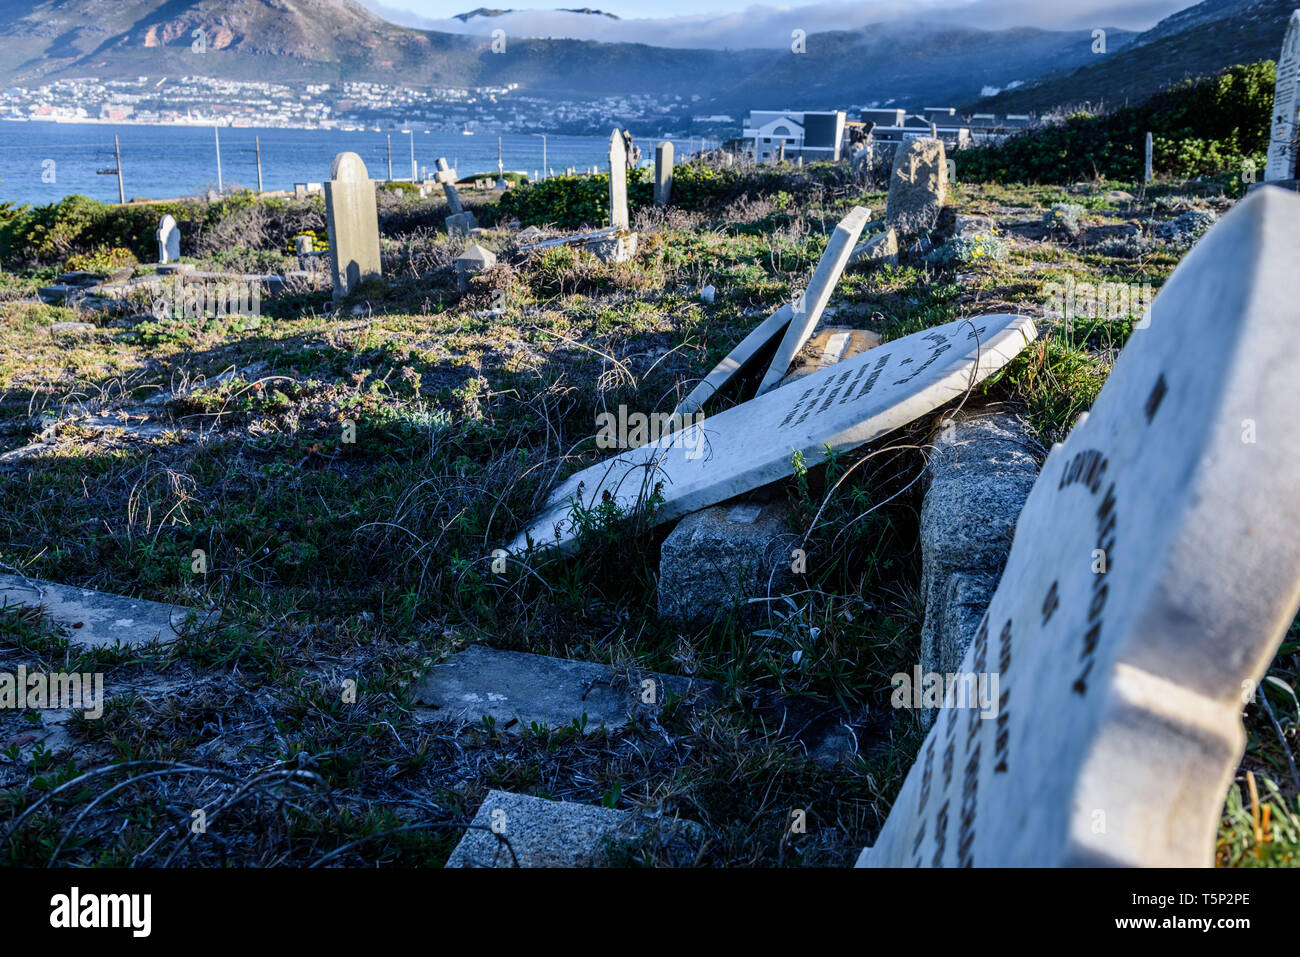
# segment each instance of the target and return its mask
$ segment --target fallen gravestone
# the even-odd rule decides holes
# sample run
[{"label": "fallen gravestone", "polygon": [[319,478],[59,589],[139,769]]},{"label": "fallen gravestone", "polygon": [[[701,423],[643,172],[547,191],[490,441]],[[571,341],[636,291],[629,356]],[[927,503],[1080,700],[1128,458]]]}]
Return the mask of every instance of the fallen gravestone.
[{"label": "fallen gravestone", "polygon": [[1006,569],[960,672],[999,678],[992,711],[946,706],[934,724],[874,846],[862,851],[860,866],[1209,866],[1225,792],[1245,746],[1240,715],[1295,615],[1300,597],[1300,516],[1294,490],[1300,467],[1300,355],[1293,346],[1300,276],[1293,264],[1300,241],[1300,196],[1267,186],[1243,199],[1184,258],[1153,303],[1149,325],[1135,329],[1086,418],[1050,454],[1020,516]]},{"label": "fallen gravestone", "polygon": [[617,850],[619,844],[651,845],[649,849],[660,859],[673,866],[689,866],[694,860],[701,842],[699,825],[677,819],[656,819],[646,814],[562,801],[557,801],[492,789],[486,796],[473,821],[447,861],[446,868],[485,867],[591,867],[608,863],[607,850]]},{"label": "fallen gravestone", "polygon": [[656,206],[667,206],[670,201],[673,177],[674,153],[674,147],[671,141],[663,141],[657,145],[655,155],[655,175],[653,201]]},{"label": "fallen gravestone", "polygon": [[351,152],[337,154],[332,164],[329,181],[325,185],[326,214],[330,248],[334,297],[343,298],[363,280],[382,275],[375,187],[360,156]]},{"label": "fallen gravestone", "polygon": [[712,696],[716,690],[710,683],[683,677],[611,669],[608,665],[489,648],[481,645],[473,645],[431,669],[414,688],[414,701],[435,711],[438,721],[479,723],[490,718],[497,729],[520,734],[534,724],[548,728],[570,727],[576,720],[588,733],[602,727],[612,730],[625,726],[635,713],[654,712],[671,698],[695,700]]},{"label": "fallen gravestone", "polygon": [[575,506],[589,510],[605,496],[620,509],[637,509],[658,490],[664,498],[651,517],[658,524],[791,475],[796,452],[808,467],[816,467],[830,452],[851,450],[911,421],[961,394],[1010,360],[1036,335],[1032,321],[1021,316],[995,315],[953,322],[891,342],[630,451],[606,460],[569,477],[549,498],[548,506],[510,546],[510,550],[570,545],[575,534],[572,516]]},{"label": "fallen gravestone", "polygon": [[829,326],[816,333],[795,357],[786,376],[780,381],[782,387],[880,345],[882,341],[881,336],[873,331],[834,326]]},{"label": "fallen gravestone", "polygon": [[792,318],[768,370],[757,390],[759,396],[775,388],[789,368],[790,363],[812,334],[848,261],[859,235],[870,217],[870,211],[863,207],[854,207],[835,229],[804,294],[793,305]]},{"label": "fallen gravestone", "polygon": [[47,617],[63,631],[72,644],[88,648],[135,647],[156,641],[167,643],[180,637],[175,629],[184,622],[190,609],[13,575],[0,573],[0,605],[41,607]]},{"label": "fallen gravestone", "polygon": [[888,195],[885,225],[904,235],[915,235],[934,228],[946,198],[948,185],[945,153],[942,140],[918,137],[902,144],[897,150],[894,158]]},{"label": "fallen gravestone", "polygon": [[180,237],[177,221],[168,213],[162,217],[156,235],[158,246],[158,264],[163,265],[173,262],[179,258],[180,254],[179,241]]},{"label": "fallen gravestone", "polygon": [[464,210],[455,185],[457,178],[456,170],[450,168],[445,158],[437,158],[436,163],[437,170],[436,179],[443,187],[450,212],[446,220],[448,234],[452,236],[468,236],[478,225],[473,213]]}]

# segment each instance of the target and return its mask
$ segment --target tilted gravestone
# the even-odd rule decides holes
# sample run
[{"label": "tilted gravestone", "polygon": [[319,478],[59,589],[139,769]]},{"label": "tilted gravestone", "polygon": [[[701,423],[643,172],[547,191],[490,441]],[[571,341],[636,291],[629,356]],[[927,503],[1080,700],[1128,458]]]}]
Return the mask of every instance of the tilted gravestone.
[{"label": "tilted gravestone", "polygon": [[829,453],[851,450],[907,423],[958,396],[1009,361],[1036,335],[1032,321],[1021,316],[996,315],[952,322],[886,344],[622,454],[572,475],[550,497],[547,508],[508,548],[516,553],[527,549],[530,540],[540,547],[569,546],[574,538],[573,508],[591,509],[607,496],[617,507],[632,509],[660,491],[663,501],[650,517],[659,524],[793,474],[796,453],[810,469],[822,463]]},{"label": "tilted gravestone", "polygon": [[1299,299],[1300,196],[1266,186],[1239,203],[1184,259],[1154,301],[1148,325],[1135,330],[1089,413],[1050,454],[1020,516],[1007,566],[960,672],[999,678],[993,709],[946,707],[932,728],[874,846],[861,853],[859,864],[885,866],[1211,865],[1224,794],[1245,746],[1241,715],[1300,603],[1300,512],[1295,493],[1300,467],[1300,354],[1295,347],[1295,304]]},{"label": "tilted gravestone", "polygon": [[870,210],[856,205],[837,226],[832,235],[805,292],[793,305],[793,316],[768,370],[758,388],[759,396],[774,389],[787,372],[791,361],[812,334],[848,261],[857,240],[870,217]]},{"label": "tilted gravestone", "polygon": [[659,206],[667,206],[670,201],[673,177],[674,155],[674,147],[671,141],[663,141],[656,146],[655,157],[654,205]]},{"label": "tilted gravestone", "polygon": [[180,254],[179,239],[179,230],[176,220],[168,213],[162,217],[156,233],[159,251],[158,258],[158,263],[163,265],[173,262],[179,258]]},{"label": "tilted gravestone", "polygon": [[343,297],[365,279],[382,275],[375,187],[360,156],[351,152],[337,154],[333,162],[329,180],[325,185],[326,213],[332,271],[334,297]]},{"label": "tilted gravestone", "polygon": [[488,271],[496,265],[497,257],[493,252],[476,243],[470,245],[455,262],[459,288],[463,291],[468,291],[470,277]]},{"label": "tilted gravestone", "polygon": [[888,196],[885,225],[896,229],[900,234],[913,235],[932,229],[935,225],[947,195],[948,175],[944,146],[941,140],[929,138],[915,138],[900,145],[895,153]]},{"label": "tilted gravestone", "polygon": [[1295,10],[1290,17],[1277,63],[1272,120],[1265,172],[1265,181],[1286,180],[1296,178],[1297,114],[1300,109],[1300,10]]},{"label": "tilted gravestone", "polygon": [[443,187],[444,194],[451,212],[446,219],[448,235],[466,237],[478,226],[474,213],[464,210],[456,188],[457,174],[455,170],[450,168],[445,158],[437,158],[436,163],[437,168],[436,179]]},{"label": "tilted gravestone", "polygon": [[627,201],[626,174],[627,170],[627,153],[623,134],[616,128],[610,136],[609,157],[609,210],[611,226],[616,229],[629,229],[629,219]]}]

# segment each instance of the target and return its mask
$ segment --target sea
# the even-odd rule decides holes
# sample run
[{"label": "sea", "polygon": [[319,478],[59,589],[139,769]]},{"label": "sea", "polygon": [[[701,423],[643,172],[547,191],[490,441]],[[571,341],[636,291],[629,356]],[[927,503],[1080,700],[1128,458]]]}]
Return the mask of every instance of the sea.
[{"label": "sea", "polygon": [[[413,128],[388,130],[335,130],[88,123],[84,124],[37,121],[0,121],[0,200],[41,206],[78,193],[112,204],[118,201],[117,176],[99,170],[115,170],[114,135],[119,141],[125,199],[167,199],[206,195],[207,189],[257,188],[257,144],[260,140],[263,190],[292,190],[295,183],[326,181],[334,155],[344,151],[358,152],[374,179],[388,179],[390,140],[393,179],[410,179],[413,154],[419,173],[427,166],[432,176],[436,159],[444,156],[462,177],[476,173],[496,176],[499,134],[479,132],[468,135]],[[607,169],[608,136],[546,135],[545,165],[560,174],[566,167]],[[499,135],[502,164],[507,171],[544,175],[542,136],[516,133]],[[677,160],[700,148],[701,140],[674,140]],[[645,162],[653,162],[653,147],[659,138],[637,138]]]}]

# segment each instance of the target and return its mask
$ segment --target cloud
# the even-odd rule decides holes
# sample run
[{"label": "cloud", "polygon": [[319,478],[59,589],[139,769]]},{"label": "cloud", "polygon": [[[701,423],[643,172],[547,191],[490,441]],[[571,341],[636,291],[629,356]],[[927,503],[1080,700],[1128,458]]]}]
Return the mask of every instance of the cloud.
[{"label": "cloud", "polygon": [[[796,7],[776,7],[757,4],[743,10],[657,18],[612,19],[557,10],[521,10],[496,17],[475,17],[466,22],[452,18],[438,19],[423,17],[409,9],[382,5],[375,0],[361,0],[366,6],[395,23],[451,33],[488,36],[495,29],[504,29],[508,37],[550,37],[638,43],[677,48],[789,48],[792,30],[800,29],[809,34],[833,30],[857,29],[874,23],[915,21],[993,30],[1021,26],[1049,29],[1091,29],[1099,27],[1145,30],[1164,16],[1191,5],[1187,0],[1060,0],[1048,5],[1039,0],[868,0],[864,2],[818,2]],[[415,4],[420,0],[390,0],[394,4]]]}]

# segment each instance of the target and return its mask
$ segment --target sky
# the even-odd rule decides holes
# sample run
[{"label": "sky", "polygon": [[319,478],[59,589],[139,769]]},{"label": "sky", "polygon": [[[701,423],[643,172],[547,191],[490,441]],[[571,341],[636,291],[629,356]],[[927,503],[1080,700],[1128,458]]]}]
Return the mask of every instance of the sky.
[{"label": "sky", "polygon": [[[405,25],[457,33],[486,34],[500,27],[509,36],[532,37],[547,36],[649,44],[683,48],[789,48],[792,30],[801,29],[807,34],[830,30],[855,29],[879,22],[920,20],[987,29],[1032,26],[1047,29],[1091,30],[1097,28],[1147,29],[1165,16],[1192,4],[1192,0],[861,0],[797,0],[779,5],[740,0],[443,0],[359,0],[386,19]],[[499,18],[475,17],[466,24],[453,16],[481,6],[519,11]],[[559,11],[562,6],[598,9],[616,14],[621,20]]]}]

